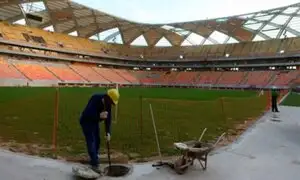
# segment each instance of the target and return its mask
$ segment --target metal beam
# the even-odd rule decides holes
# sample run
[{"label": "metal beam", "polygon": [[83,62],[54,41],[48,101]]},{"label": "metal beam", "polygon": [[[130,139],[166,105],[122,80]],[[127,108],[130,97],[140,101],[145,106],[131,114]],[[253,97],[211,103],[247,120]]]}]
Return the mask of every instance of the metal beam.
[{"label": "metal beam", "polygon": [[[112,39],[118,35],[120,34],[120,30],[116,32],[111,34],[112,35],[107,36],[103,41],[108,41]],[[99,33],[98,32],[98,34],[99,34]]]},{"label": "metal beam", "polygon": [[290,22],[297,14],[300,10],[300,6],[297,11],[296,11],[292,14],[290,15],[289,19],[288,19],[280,30],[276,37],[278,40],[280,38],[284,30],[286,30],[287,27]]},{"label": "metal beam", "polygon": [[205,38],[207,39],[214,43],[215,44],[221,44],[216,40],[214,39],[209,36],[210,37]]},{"label": "metal beam", "polygon": [[270,24],[270,22],[280,14],[283,10],[284,9],[280,9],[282,10],[275,13],[271,13],[273,14],[267,12],[266,14],[268,15],[272,15],[272,17],[268,20],[263,22],[263,24],[259,27],[260,28],[254,31],[248,28],[247,29],[254,32],[254,36],[253,38],[257,35],[259,35],[265,39],[266,40],[271,39],[271,37],[267,35],[266,34],[261,32],[264,27],[269,24]]},{"label": "metal beam", "polygon": [[[57,29],[55,21],[54,21],[52,16],[51,15],[49,7],[48,8],[47,0],[42,0],[42,2],[43,2],[48,13],[48,15],[50,19],[50,21],[48,25],[46,24],[45,28],[46,27],[47,27],[51,25],[53,26],[54,32],[58,32]],[[45,25],[40,25],[43,26]]]},{"label": "metal beam", "polygon": [[[97,22],[97,17],[95,13],[95,10],[92,10],[92,14],[94,19],[94,23],[97,25],[97,29],[100,29],[100,27],[98,23]],[[99,34],[98,37],[97,35],[98,39],[100,39]]]},{"label": "metal beam", "polygon": [[263,33],[255,31],[255,30],[250,29],[246,27],[242,27],[245,29],[253,33],[255,37],[257,35],[258,35],[262,37],[266,40],[271,39],[271,37]]},{"label": "metal beam", "polygon": [[[106,24],[100,24],[98,25],[102,28],[98,29],[97,29],[89,33],[84,37],[88,38],[89,38],[89,37],[101,32],[114,28],[119,28],[118,24],[104,23]],[[84,28],[86,27],[82,27],[80,28]],[[97,24],[96,22],[95,24]]]},{"label": "metal beam", "polygon": [[[280,13],[280,15],[291,16],[291,14],[284,13]],[[300,14],[295,14],[292,16],[296,17],[300,17]],[[298,11],[297,10],[297,12],[298,12]]]},{"label": "metal beam", "polygon": [[227,44],[229,40],[231,37],[229,35],[224,41],[224,42],[222,43]]},{"label": "metal beam", "polygon": [[[123,44],[125,44],[129,45],[137,38],[142,34],[140,30],[138,34],[136,34],[129,39],[128,42],[124,42],[123,40]],[[127,29],[127,31],[128,31],[128,30]],[[165,38],[166,38],[166,37],[165,36]],[[169,40],[168,39],[168,41],[169,41]],[[171,42],[171,44],[172,44],[172,43]]]},{"label": "metal beam", "polygon": [[29,21],[26,16],[26,13],[23,8],[21,4],[18,4],[18,6],[20,9],[24,18],[26,25],[30,26],[31,25]]},{"label": "metal beam", "polygon": [[[297,36],[300,36],[300,32],[297,31],[287,26],[285,29],[291,33]],[[275,23],[271,22],[269,22],[269,24],[280,29],[284,26],[283,25],[279,25]],[[254,19],[249,19],[260,23],[262,22],[266,22],[265,21],[261,21]]]},{"label": "metal beam", "polygon": [[[22,4],[20,0],[7,0],[7,3],[0,3],[0,7],[12,5],[19,5],[21,3]],[[42,0],[29,0],[25,2],[22,3],[31,3],[32,1],[32,3],[36,2],[40,2]]]},{"label": "metal beam", "polygon": [[[77,30],[77,37],[78,35],[80,38],[81,34],[80,36],[80,31],[79,31],[76,29],[80,26],[78,26],[78,21],[77,23],[76,17],[74,13],[73,8],[71,6],[70,1],[67,1],[67,3],[69,7],[72,14],[72,18],[75,24],[75,30]],[[72,30],[70,33],[73,32]]]},{"label": "metal beam", "polygon": [[[125,29],[121,30],[120,31],[120,27],[119,29],[118,27],[119,31],[112,34],[108,36],[104,39],[104,41],[108,41],[114,38],[118,35],[121,35],[121,32],[125,33],[126,32],[132,29],[135,29],[136,27],[137,26],[132,26]],[[138,36],[135,36],[128,41],[128,43],[130,43],[135,39],[141,35],[143,34],[139,34]],[[124,40],[122,39],[124,44],[125,44]]]}]

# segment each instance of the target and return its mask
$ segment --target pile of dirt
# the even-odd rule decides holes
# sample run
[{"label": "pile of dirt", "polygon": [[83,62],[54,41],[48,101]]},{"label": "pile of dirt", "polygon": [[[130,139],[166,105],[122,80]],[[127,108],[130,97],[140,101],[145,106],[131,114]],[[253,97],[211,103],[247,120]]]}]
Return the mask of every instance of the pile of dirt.
[{"label": "pile of dirt", "polygon": [[18,143],[14,141],[10,141],[8,142],[0,142],[0,147],[3,149],[8,150],[12,152],[22,153],[30,155],[36,155],[43,156],[46,154],[50,153],[52,150],[52,148],[50,146],[46,145],[28,144]]},{"label": "pile of dirt", "polygon": [[229,129],[224,138],[217,146],[218,147],[220,147],[228,145],[232,143],[238,139],[245,131],[255,123],[257,118],[248,118],[248,119],[241,123],[237,124],[234,128],[230,129]]},{"label": "pile of dirt", "polygon": [[[129,157],[126,155],[122,153],[116,151],[112,151],[110,154],[110,157],[111,163],[123,164],[127,164],[129,161]],[[89,162],[89,157],[87,155],[83,154],[81,155],[64,157],[63,159],[67,161],[75,162],[84,164],[88,164]],[[101,154],[100,153],[99,158],[100,163],[108,163],[108,155],[106,154]]]}]

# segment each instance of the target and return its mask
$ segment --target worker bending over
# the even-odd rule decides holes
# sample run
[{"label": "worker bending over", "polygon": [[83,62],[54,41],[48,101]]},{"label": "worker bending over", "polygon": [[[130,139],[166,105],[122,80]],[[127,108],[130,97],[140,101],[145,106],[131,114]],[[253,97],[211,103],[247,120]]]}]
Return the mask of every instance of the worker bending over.
[{"label": "worker bending over", "polygon": [[98,156],[100,145],[100,132],[99,123],[104,121],[105,125],[106,135],[106,140],[110,142],[111,134],[111,121],[112,123],[111,117],[112,117],[111,113],[112,105],[117,105],[119,98],[119,93],[117,89],[110,89],[105,93],[95,94],[89,99],[88,103],[82,113],[80,119],[80,123],[83,133],[85,137],[88,154],[90,158],[90,163],[91,167],[95,172],[100,173]]}]

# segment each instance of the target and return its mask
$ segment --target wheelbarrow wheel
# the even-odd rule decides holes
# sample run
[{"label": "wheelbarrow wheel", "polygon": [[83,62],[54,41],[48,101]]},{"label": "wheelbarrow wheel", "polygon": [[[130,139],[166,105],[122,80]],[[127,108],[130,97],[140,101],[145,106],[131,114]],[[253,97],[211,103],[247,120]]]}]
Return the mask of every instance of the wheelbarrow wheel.
[{"label": "wheelbarrow wheel", "polygon": [[174,169],[177,174],[184,174],[188,168],[189,167],[184,165],[187,165],[188,161],[186,158],[183,158],[181,157],[177,159],[174,164]]}]

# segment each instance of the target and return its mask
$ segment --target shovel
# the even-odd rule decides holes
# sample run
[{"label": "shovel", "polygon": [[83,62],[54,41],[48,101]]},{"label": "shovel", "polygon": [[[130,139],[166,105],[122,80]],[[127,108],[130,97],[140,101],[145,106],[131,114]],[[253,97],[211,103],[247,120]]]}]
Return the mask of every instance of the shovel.
[{"label": "shovel", "polygon": [[111,172],[111,165],[110,152],[110,144],[108,140],[106,144],[107,144],[107,153],[108,157],[109,167],[108,174],[112,173]]}]

